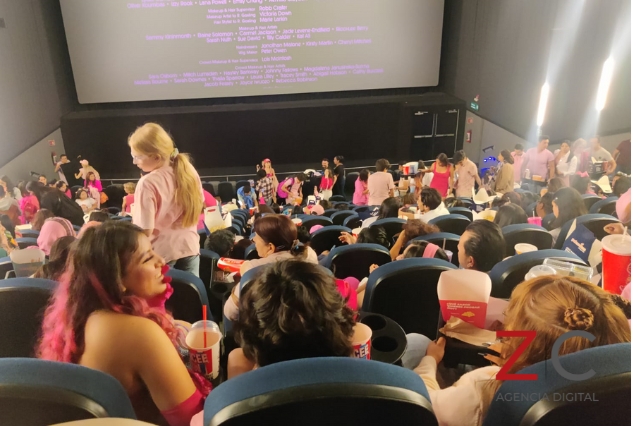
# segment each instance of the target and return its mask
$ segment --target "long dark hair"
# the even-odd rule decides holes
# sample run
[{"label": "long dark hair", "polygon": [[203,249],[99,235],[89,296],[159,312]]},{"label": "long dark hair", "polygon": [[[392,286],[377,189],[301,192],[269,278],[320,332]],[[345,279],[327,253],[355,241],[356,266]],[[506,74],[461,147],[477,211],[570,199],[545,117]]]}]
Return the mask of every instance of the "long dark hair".
[{"label": "long dark hair", "polygon": [[501,154],[504,160],[504,163],[513,164],[514,164],[514,160],[509,150],[503,150],[499,153]]},{"label": "long dark hair", "polygon": [[572,160],[575,155],[574,156],[574,151],[572,143],[570,140],[564,140],[561,145],[562,147],[562,144],[567,144],[569,147],[570,148],[568,157],[566,162],[568,163]]},{"label": "long dark hair", "polygon": [[60,191],[56,189],[46,186],[40,182],[34,181],[29,181],[26,186],[27,191],[33,192],[33,193],[42,205],[42,198],[47,194],[55,191],[59,195]]},{"label": "long dark hair", "polygon": [[296,359],[316,357],[348,357],[354,352],[350,339],[353,334],[354,321],[353,312],[346,305],[346,301],[337,290],[335,280],[318,265],[294,260],[287,260],[271,264],[243,288],[239,309],[239,320],[235,329],[236,340],[246,357],[260,366],[265,366],[279,362]]},{"label": "long dark hair", "polygon": [[528,217],[523,208],[516,204],[507,204],[500,207],[495,217],[493,222],[497,224],[500,228],[504,228],[506,226],[514,224],[523,224],[528,223]]},{"label": "long dark hair", "polygon": [[76,241],[76,238],[72,236],[66,236],[58,239],[51,247],[48,262],[37,271],[34,276],[36,278],[43,278],[58,281],[60,277],[64,272],[66,268],[72,244]]},{"label": "long dark hair", "polygon": [[562,227],[565,223],[588,213],[581,195],[573,188],[562,188],[555,193],[555,197],[553,201],[557,205],[559,214],[552,226],[553,229]]},{"label": "long dark hair", "polygon": [[446,167],[449,165],[449,161],[447,156],[445,153],[441,153],[437,156],[437,160],[440,165]]},{"label": "long dark hair", "polygon": [[378,220],[388,218],[397,218],[399,214],[399,211],[402,206],[399,200],[395,197],[389,197],[383,201],[380,207],[378,217],[377,215]]},{"label": "long dark hair", "polygon": [[37,352],[37,357],[49,360],[77,363],[84,352],[85,342],[84,330],[89,316],[94,312],[102,310],[147,318],[158,324],[176,345],[177,333],[170,316],[155,308],[150,308],[144,299],[124,293],[122,281],[133,255],[138,247],[139,237],[145,233],[140,228],[125,221],[110,221],[98,226],[88,228],[71,250],[68,270],[64,273],[45,313],[42,329],[42,337]]}]

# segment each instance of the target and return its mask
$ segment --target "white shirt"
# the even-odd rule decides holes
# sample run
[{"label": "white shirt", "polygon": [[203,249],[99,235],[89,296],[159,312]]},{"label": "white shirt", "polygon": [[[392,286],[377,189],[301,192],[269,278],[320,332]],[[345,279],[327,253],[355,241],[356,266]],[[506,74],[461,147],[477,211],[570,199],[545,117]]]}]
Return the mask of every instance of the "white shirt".
[{"label": "white shirt", "polygon": [[421,214],[420,219],[421,220],[426,223],[429,223],[429,221],[440,216],[446,215],[450,214],[450,213],[442,201],[441,204],[435,209]]},{"label": "white shirt", "polygon": [[[574,155],[571,160],[572,161],[567,162],[568,157],[570,153],[569,152],[560,158],[556,167],[557,171],[565,175],[571,175],[575,174],[577,167],[578,158]],[[557,156],[560,150],[555,150],[557,151],[553,154]]]},{"label": "white shirt", "polygon": [[445,389],[440,389],[436,377],[437,366],[434,358],[426,355],[414,370],[423,380],[427,388],[433,409],[439,425],[454,426],[478,426],[482,425],[490,404],[495,394],[494,387],[488,386],[490,382],[495,380],[495,376],[500,368],[496,366],[479,368],[463,375],[456,383]]}]

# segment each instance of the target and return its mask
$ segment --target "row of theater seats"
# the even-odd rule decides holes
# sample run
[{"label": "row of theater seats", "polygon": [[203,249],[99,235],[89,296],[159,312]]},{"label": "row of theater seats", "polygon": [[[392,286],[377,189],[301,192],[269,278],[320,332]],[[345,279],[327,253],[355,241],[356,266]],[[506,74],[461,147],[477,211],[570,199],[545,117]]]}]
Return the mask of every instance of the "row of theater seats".
[{"label": "row of theater seats", "polygon": [[[223,383],[215,388],[205,402],[204,424],[208,426],[227,426],[299,424],[318,426],[347,423],[354,426],[389,425],[429,426],[437,424],[428,393],[421,379],[408,369],[375,361],[329,357],[287,361],[260,368]],[[539,379],[534,381],[504,381],[489,406],[484,425],[495,426],[577,424],[586,425],[631,424],[630,374],[631,344],[625,343],[592,348],[560,357],[559,361],[564,371],[593,372],[593,376],[585,381],[572,381],[548,360],[523,369],[519,374],[537,374]],[[0,424],[19,424],[25,426],[39,426],[83,419],[106,417],[136,419],[129,398],[119,382],[109,375],[77,365],[22,358],[0,359]]]}]

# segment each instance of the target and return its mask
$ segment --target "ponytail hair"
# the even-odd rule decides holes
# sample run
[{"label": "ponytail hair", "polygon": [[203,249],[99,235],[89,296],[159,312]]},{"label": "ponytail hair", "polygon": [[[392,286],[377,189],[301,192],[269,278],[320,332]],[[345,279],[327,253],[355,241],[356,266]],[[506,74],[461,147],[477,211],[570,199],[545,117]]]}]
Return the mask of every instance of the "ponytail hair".
[{"label": "ponytail hair", "polygon": [[288,251],[295,257],[301,256],[305,257],[306,253],[307,247],[300,243],[298,239],[298,230],[296,226],[288,216],[282,215],[270,215],[261,217],[255,221],[254,228],[255,233],[267,244],[272,244],[275,248],[275,252],[283,252]]},{"label": "ponytail hair", "polygon": [[130,137],[128,142],[129,146],[142,154],[157,157],[163,161],[169,160],[174,172],[176,189],[174,200],[183,210],[182,223],[183,227],[190,227],[197,224],[203,205],[201,201],[202,197],[198,181],[199,177],[192,164],[188,154],[180,153],[176,147],[172,138],[160,125],[153,123],[147,123],[137,129]]}]

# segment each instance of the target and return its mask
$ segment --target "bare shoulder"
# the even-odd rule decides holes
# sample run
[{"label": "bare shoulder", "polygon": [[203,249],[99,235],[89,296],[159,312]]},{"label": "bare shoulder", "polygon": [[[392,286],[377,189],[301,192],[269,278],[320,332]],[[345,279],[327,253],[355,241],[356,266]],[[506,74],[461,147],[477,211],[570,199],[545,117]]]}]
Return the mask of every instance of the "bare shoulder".
[{"label": "bare shoulder", "polygon": [[100,340],[102,344],[112,344],[117,342],[138,347],[161,339],[168,339],[165,333],[160,326],[153,321],[146,318],[137,316],[104,311],[92,314],[88,320],[85,329],[85,338],[87,342],[95,338]]}]

